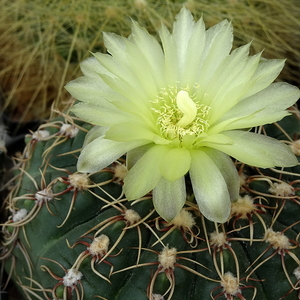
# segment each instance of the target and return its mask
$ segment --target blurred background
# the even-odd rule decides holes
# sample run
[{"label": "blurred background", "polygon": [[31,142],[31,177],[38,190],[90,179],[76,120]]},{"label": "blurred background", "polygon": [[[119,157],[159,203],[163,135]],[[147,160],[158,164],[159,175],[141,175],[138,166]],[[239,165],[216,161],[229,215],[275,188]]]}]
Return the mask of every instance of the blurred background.
[{"label": "blurred background", "polygon": [[105,52],[102,36],[103,31],[113,32],[125,36],[130,35],[130,18],[136,20],[150,32],[155,35],[162,21],[170,28],[175,16],[183,5],[190,9],[197,20],[202,14],[208,28],[226,18],[232,21],[235,32],[235,47],[253,40],[252,47],[252,53],[263,51],[263,58],[287,58],[286,65],[278,80],[286,81],[299,86],[300,48],[300,0],[292,0],[164,0],[160,1],[154,0],[0,0],[0,82],[1,110],[7,119],[20,123],[29,122],[50,117],[52,103],[56,108],[63,109],[69,105],[70,97],[64,89],[64,84],[80,75],[79,63],[93,52],[98,51]]}]

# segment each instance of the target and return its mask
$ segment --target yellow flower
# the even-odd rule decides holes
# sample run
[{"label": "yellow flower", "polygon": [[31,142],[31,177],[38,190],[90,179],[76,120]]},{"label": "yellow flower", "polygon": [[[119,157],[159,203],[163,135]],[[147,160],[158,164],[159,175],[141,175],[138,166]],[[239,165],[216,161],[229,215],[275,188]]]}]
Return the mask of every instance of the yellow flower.
[{"label": "yellow flower", "polygon": [[169,222],[180,212],[186,200],[185,175],[189,173],[196,200],[203,215],[212,221],[225,222],[230,214],[231,201],[237,201],[239,190],[239,177],[230,156],[244,163],[259,167],[290,166],[297,164],[297,160],[286,145],[272,138],[250,132],[248,128],[278,121],[289,113],[285,110],[296,102],[300,94],[298,89],[286,83],[272,83],[283,67],[285,61],[261,59],[261,54],[249,56],[250,43],[231,52],[233,36],[231,23],[225,20],[207,30],[202,19],[195,23],[191,13],[184,7],[175,19],[172,34],[162,25],[159,33],[161,44],[136,22],[132,21],[132,34],[127,38],[110,33],[103,34],[109,54],[96,53],[81,64],[84,76],[67,84],[66,89],[77,99],[81,101],[72,110],[79,117],[96,125],[88,134],[78,161],[78,170],[82,172],[92,172],[102,169],[127,152],[127,164],[129,171],[124,180],[124,193],[129,200],[134,200],[153,190],[153,203],[158,213]]}]

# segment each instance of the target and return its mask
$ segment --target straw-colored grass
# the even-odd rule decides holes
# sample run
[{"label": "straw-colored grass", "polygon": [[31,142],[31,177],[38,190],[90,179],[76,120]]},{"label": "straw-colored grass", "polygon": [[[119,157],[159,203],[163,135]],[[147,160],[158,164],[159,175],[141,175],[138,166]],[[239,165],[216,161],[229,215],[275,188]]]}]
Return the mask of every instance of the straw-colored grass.
[{"label": "straw-colored grass", "polygon": [[299,85],[300,49],[300,11],[299,0],[201,0],[195,1],[165,0],[161,1],[151,0],[1,0],[0,5],[0,86],[4,102],[4,107],[9,115],[20,121],[31,120],[49,116],[52,103],[61,108],[69,100],[69,96],[63,88],[64,84],[73,78],[78,77],[80,73],[78,63],[90,55],[89,51],[105,51],[102,39],[102,31],[110,31],[126,36],[130,33],[130,17],[136,20],[153,34],[160,25],[161,20],[170,28],[175,16],[184,3],[198,19],[203,14],[208,27],[213,25],[225,18],[232,20],[235,30],[235,46],[253,40],[252,51],[256,53],[264,49],[264,57],[271,58],[287,58],[287,64],[279,79]]}]

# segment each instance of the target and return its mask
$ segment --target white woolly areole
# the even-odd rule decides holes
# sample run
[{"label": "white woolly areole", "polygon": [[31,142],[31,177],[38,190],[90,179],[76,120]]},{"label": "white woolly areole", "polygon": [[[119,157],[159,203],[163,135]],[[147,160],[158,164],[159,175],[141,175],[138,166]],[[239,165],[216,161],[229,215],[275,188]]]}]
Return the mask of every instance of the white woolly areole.
[{"label": "white woolly areole", "polygon": [[27,210],[25,208],[21,208],[23,209],[18,210],[13,216],[12,218],[13,222],[17,222],[20,221],[25,218],[27,214]]},{"label": "white woolly areole", "polygon": [[163,270],[170,269],[174,270],[174,265],[176,262],[176,256],[177,252],[176,248],[169,248],[167,245],[160,253],[158,257],[158,260],[160,264],[159,266],[162,267]]},{"label": "white woolly areole", "polygon": [[300,278],[300,266],[298,266],[293,272],[293,273],[297,279],[298,281]]},{"label": "white woolly areole", "polygon": [[77,284],[78,281],[81,280],[82,276],[83,276],[81,272],[75,269],[70,269],[66,272],[68,273],[63,277],[63,284],[68,287],[70,287]]},{"label": "white woolly areole", "polygon": [[39,191],[35,194],[35,198],[37,202],[44,202],[49,201],[53,199],[53,194],[51,189],[46,189]]},{"label": "white woolly areole", "polygon": [[63,124],[60,129],[60,133],[63,135],[73,138],[78,134],[79,130],[78,128],[73,125],[69,124]]},{"label": "white woolly areole", "polygon": [[88,174],[84,173],[75,173],[77,174],[73,174],[69,175],[69,179],[70,185],[71,186],[79,190],[83,190],[88,188],[87,187],[91,184],[90,178],[89,180]]},{"label": "white woolly areole", "polygon": [[93,241],[88,248],[89,252],[94,256],[103,256],[107,253],[109,244],[110,241],[108,236],[104,234],[102,234],[98,237],[95,237]]},{"label": "white woolly areole", "polygon": [[226,239],[228,237],[222,232],[219,233],[215,231],[211,233],[210,234],[210,245],[211,245],[218,248],[224,248],[225,243],[226,244],[229,244]]},{"label": "white woolly areole", "polygon": [[256,210],[253,200],[249,195],[245,195],[244,197],[239,197],[237,202],[231,204],[231,215],[236,215],[243,219],[247,219],[247,215],[252,213],[252,212]]},{"label": "white woolly areole", "polygon": [[39,130],[35,132],[32,135],[32,139],[40,141],[41,140],[43,140],[49,137],[50,135],[49,131],[45,130]]},{"label": "white woolly areole", "polygon": [[135,211],[133,209],[129,209],[125,211],[124,216],[125,220],[130,224],[128,225],[132,225],[140,221],[141,219],[140,215]]},{"label": "white woolly areole", "polygon": [[128,171],[127,167],[123,164],[116,164],[116,166],[114,168],[114,178],[116,178],[117,182],[123,181],[123,180],[128,172]]},{"label": "white woolly areole", "polygon": [[223,291],[227,294],[235,296],[238,294],[241,294],[241,291],[239,287],[239,283],[237,278],[233,276],[234,275],[230,272],[226,272],[228,273],[225,273],[222,279],[221,284],[223,288]]},{"label": "white woolly areole", "polygon": [[277,250],[281,250],[290,249],[291,245],[287,236],[286,236],[280,232],[275,232],[270,228],[266,231],[264,240],[269,243],[273,246],[273,248]]},{"label": "white woolly areole", "polygon": [[276,183],[272,184],[275,186],[269,189],[270,192],[275,195],[281,197],[287,197],[295,195],[295,193],[294,188],[290,185],[284,182],[280,182],[282,183]]},{"label": "white woolly areole", "polygon": [[195,221],[193,215],[188,211],[184,209],[183,208],[180,212],[169,224],[172,224],[178,227],[188,228],[192,228],[195,224]]}]

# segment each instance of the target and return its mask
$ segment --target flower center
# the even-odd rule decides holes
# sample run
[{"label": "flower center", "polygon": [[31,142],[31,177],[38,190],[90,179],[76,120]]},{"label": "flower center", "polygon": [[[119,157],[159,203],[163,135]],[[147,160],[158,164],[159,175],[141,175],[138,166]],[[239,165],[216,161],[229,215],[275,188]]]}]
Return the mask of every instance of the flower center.
[{"label": "flower center", "polygon": [[188,92],[182,90],[177,93],[176,99],[176,103],[178,108],[182,113],[183,115],[176,125],[180,127],[185,127],[192,123],[194,120],[197,114],[197,107],[195,103],[189,96]]},{"label": "flower center", "polygon": [[194,95],[190,95],[188,89],[180,89],[178,92],[177,87],[169,87],[168,89],[164,88],[162,89],[152,102],[152,111],[154,112],[157,123],[163,136],[168,139],[172,140],[177,138],[182,142],[183,137],[187,135],[197,137],[202,133],[206,131],[209,126],[208,121],[207,122],[209,112],[211,108],[208,105],[200,104]]}]

